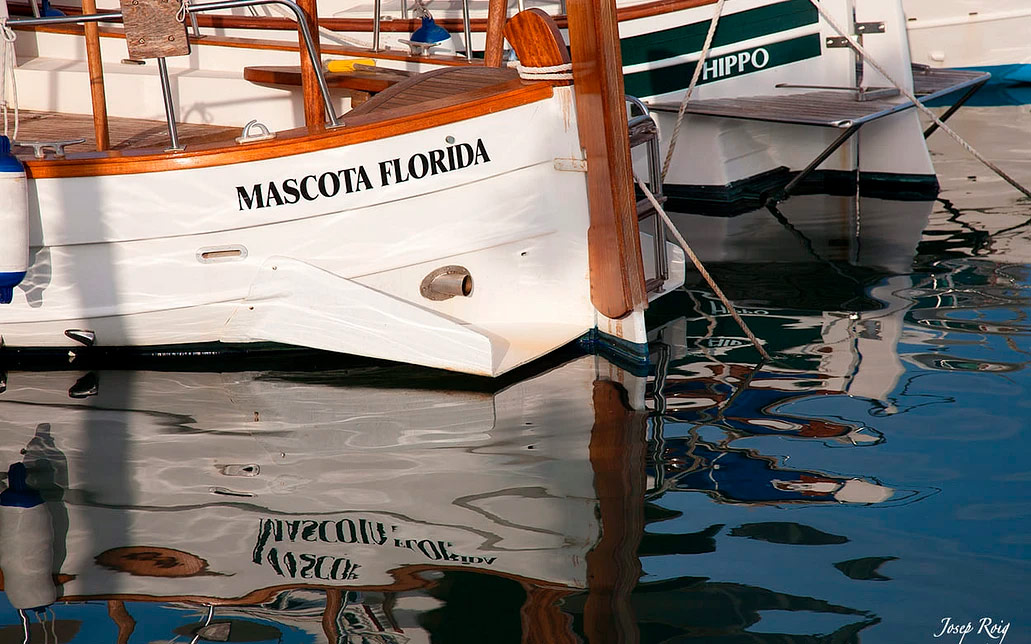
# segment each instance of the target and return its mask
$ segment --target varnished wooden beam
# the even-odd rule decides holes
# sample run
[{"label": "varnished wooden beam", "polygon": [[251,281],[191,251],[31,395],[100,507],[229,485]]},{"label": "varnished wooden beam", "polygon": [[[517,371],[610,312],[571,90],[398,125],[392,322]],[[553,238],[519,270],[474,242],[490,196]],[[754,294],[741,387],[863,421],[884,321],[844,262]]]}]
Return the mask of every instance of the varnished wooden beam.
[{"label": "varnished wooden beam", "polygon": [[632,181],[632,174],[616,9],[614,0],[568,0],[567,7],[577,113],[581,145],[586,152],[588,168],[587,177],[591,222],[588,236],[592,302],[601,313],[611,318],[622,318],[634,310],[646,307],[647,300]]},{"label": "varnished wooden beam", "polygon": [[[299,28],[298,33],[305,123],[309,130],[315,131],[324,129],[326,121],[325,106],[318,85],[317,77]],[[314,46],[316,60],[321,60],[320,41],[316,0],[297,0],[297,4],[306,14],[308,18],[308,23]]]},{"label": "varnished wooden beam", "polygon": [[[104,151],[110,149],[110,141],[102,63],[98,24],[94,22],[85,23],[84,28],[93,117],[97,151]],[[95,0],[82,0],[82,10],[84,14],[93,14],[97,12]]]}]

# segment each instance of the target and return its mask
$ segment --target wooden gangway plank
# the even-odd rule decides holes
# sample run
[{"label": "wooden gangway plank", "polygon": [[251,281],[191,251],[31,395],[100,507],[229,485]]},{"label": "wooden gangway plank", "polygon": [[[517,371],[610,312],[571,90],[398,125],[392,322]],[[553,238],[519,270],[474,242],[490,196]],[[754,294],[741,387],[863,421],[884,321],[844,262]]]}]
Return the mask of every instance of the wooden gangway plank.
[{"label": "wooden gangway plank", "polygon": [[[836,128],[846,128],[870,122],[913,107],[912,103],[893,90],[887,89],[861,91],[855,88],[821,89],[810,91],[797,91],[805,88],[798,86],[782,86],[789,94],[694,100],[689,101],[686,110],[688,114]],[[982,84],[990,77],[988,73],[918,67],[914,69],[914,93],[922,103],[960,90],[973,88]],[[652,111],[677,112],[680,103],[660,103],[649,104]]]}]

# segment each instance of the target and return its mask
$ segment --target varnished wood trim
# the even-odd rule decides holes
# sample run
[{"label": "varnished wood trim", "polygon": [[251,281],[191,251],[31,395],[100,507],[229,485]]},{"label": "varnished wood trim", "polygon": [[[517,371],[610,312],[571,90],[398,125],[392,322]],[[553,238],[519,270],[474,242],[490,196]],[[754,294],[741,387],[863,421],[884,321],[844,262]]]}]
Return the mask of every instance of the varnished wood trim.
[{"label": "varnished wood trim", "polygon": [[525,83],[514,79],[495,87],[483,88],[410,106],[388,110],[350,119],[344,118],[345,127],[314,133],[302,128],[279,133],[276,139],[228,148],[223,144],[201,144],[180,153],[167,153],[150,150],[109,151],[104,153],[69,154],[66,159],[31,160],[25,163],[27,173],[32,179],[119,175],[221,166],[288,156],[375,140],[445,125],[543,100],[551,96],[553,89],[545,83]]}]

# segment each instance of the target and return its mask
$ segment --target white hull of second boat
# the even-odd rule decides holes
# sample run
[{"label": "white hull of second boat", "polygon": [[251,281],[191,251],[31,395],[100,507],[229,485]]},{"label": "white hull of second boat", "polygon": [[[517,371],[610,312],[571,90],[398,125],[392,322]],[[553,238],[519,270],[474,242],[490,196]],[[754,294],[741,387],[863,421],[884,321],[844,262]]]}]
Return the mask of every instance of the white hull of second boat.
[{"label": "white hull of second boat", "polygon": [[997,0],[989,3],[978,0],[903,0],[906,16],[913,62],[937,68],[975,68],[990,71],[994,75],[990,82],[1031,83],[1031,4],[1024,0]]},{"label": "white hull of second boat", "polygon": [[[828,40],[839,35],[808,0],[740,0],[727,3],[692,100],[799,95],[799,110],[809,109],[803,94],[820,87],[857,88],[856,57],[850,47],[827,47]],[[718,191],[740,182],[751,180],[778,169],[801,170],[841,134],[842,129],[771,122],[758,113],[747,119],[689,115],[685,118],[666,182],[672,188],[687,186]],[[620,23],[627,92],[651,104],[679,105],[694,71],[715,5],[706,5]],[[823,170],[894,176],[934,182],[934,173],[917,115],[910,110],[869,123],[818,167]],[[860,22],[884,22],[884,33],[865,34],[862,46],[908,90],[913,86],[903,12],[899,0],[841,1],[823,4],[838,24],[850,26]],[[665,157],[676,121],[675,110],[653,111],[658,123]],[[862,71],[862,87],[892,86],[867,63]],[[634,165],[643,170],[644,156],[640,153]]]},{"label": "white hull of second boat", "polygon": [[[31,266],[12,303],[0,307],[0,332],[7,347],[81,347],[65,332],[84,329],[95,334],[97,346],[156,346],[219,342],[276,342],[494,376],[541,356],[595,329],[642,347],[646,341],[642,310],[616,321],[603,317],[591,304],[587,236],[589,222],[584,174],[558,170],[554,160],[581,156],[577,131],[568,118],[573,108],[570,88],[557,88],[550,99],[406,135],[268,159],[208,167],[137,174],[29,180]],[[431,272],[458,265],[472,276],[472,293],[443,300],[428,299],[421,290]],[[683,254],[671,246],[672,284],[683,283]],[[528,131],[539,144],[527,145]]]}]

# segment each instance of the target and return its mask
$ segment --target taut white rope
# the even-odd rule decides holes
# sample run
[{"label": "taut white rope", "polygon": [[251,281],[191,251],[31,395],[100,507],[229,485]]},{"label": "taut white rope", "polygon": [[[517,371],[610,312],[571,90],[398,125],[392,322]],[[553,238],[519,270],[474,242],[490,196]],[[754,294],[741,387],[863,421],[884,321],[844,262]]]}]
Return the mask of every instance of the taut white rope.
[{"label": "taut white rope", "polygon": [[641,179],[635,176],[634,179],[644,194],[656,211],[659,217],[688,256],[699,272],[713,290],[715,294],[727,308],[728,312],[741,328],[764,360],[771,361],[770,356],[760,342],[737,312],[734,306],[725,295],[708,272],[701,261],[693,251],[648,187]]},{"label": "taut white rope", "polygon": [[0,16],[0,110],[3,114],[3,135],[9,134],[9,122],[8,118],[9,110],[13,110],[13,130],[9,136],[13,139],[17,138],[19,121],[18,100],[15,73],[16,60],[15,51],[16,33],[8,26],[8,18],[6,14],[6,3],[1,3],[0,8],[3,12]]},{"label": "taut white rope", "polygon": [[817,0],[810,0],[825,21],[847,41],[850,46],[891,83],[910,101],[921,111],[935,122],[939,128],[945,132],[973,156],[1008,183],[1027,197],[1031,198],[1031,191],[1016,181],[977,151],[959,135],[945,124],[937,115],[918,100],[911,91],[899,83],[879,64],[864,50],[862,46],[837,23]]},{"label": "taut white rope", "polygon": [[688,102],[699,79],[709,52],[722,11],[725,0],[718,0],[700,55],[689,84],[678,111],[676,121],[661,173],[661,178],[664,182],[670,166]]}]

